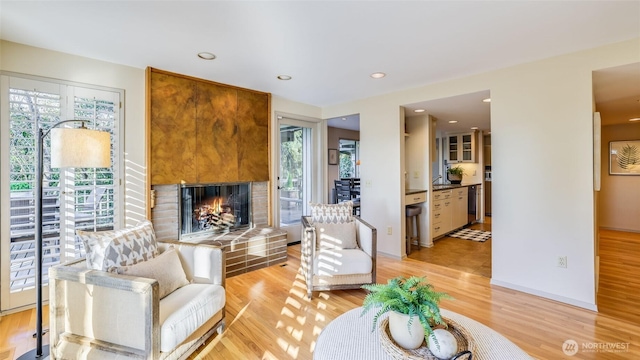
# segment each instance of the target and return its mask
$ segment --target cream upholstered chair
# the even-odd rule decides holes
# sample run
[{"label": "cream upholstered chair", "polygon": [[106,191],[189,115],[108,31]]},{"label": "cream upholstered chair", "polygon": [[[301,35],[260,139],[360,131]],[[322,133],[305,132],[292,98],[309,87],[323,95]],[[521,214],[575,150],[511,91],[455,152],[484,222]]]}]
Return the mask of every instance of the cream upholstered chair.
[{"label": "cream upholstered chair", "polygon": [[359,288],[364,284],[373,284],[376,280],[376,243],[377,233],[375,228],[359,218],[352,215],[353,209],[353,203],[349,201],[337,204],[311,204],[311,216],[302,216],[301,263],[307,287],[307,294],[310,299],[313,291],[324,290],[352,289]]},{"label": "cream upholstered chair", "polygon": [[52,267],[49,271],[50,287],[50,352],[52,359],[185,359],[215,332],[221,333],[224,327],[226,298],[225,289],[225,255],[222,247],[181,243],[155,242],[155,236],[150,222],[144,222],[134,227],[121,230],[97,232],[77,232],[87,248],[87,258]]}]

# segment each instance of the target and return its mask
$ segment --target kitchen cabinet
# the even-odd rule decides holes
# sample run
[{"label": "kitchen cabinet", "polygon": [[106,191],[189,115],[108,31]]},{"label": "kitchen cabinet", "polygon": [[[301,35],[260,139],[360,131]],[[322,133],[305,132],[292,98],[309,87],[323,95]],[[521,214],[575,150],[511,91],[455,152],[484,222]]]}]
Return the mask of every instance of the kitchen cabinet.
[{"label": "kitchen cabinet", "polygon": [[437,238],[464,226],[468,223],[468,194],[469,188],[465,186],[441,190],[434,190],[432,200],[432,238]]},{"label": "kitchen cabinet", "polygon": [[487,216],[491,216],[492,212],[492,203],[491,199],[492,195],[492,182],[490,181],[485,181],[484,185],[485,193],[485,215]]},{"label": "kitchen cabinet", "polygon": [[451,219],[452,221],[451,230],[457,229],[467,224],[468,222],[468,193],[469,189],[466,187],[461,187],[459,188],[453,189],[452,200],[452,215]]},{"label": "kitchen cabinet", "polygon": [[433,191],[432,212],[432,232],[434,238],[446,234],[451,228],[452,204],[451,202],[452,190]]},{"label": "kitchen cabinet", "polygon": [[409,191],[405,196],[405,205],[411,205],[420,203],[424,203],[426,200],[426,191]]},{"label": "kitchen cabinet", "polygon": [[447,147],[448,161],[451,163],[472,163],[476,161],[476,132],[469,133],[451,134],[447,135]]}]

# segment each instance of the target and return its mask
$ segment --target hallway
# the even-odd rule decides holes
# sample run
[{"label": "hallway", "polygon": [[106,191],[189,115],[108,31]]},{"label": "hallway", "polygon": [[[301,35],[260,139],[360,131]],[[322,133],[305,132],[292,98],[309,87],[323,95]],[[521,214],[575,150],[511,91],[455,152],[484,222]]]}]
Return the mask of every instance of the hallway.
[{"label": "hallway", "polygon": [[597,296],[597,301],[599,312],[635,324],[640,324],[640,277],[640,233],[635,233],[601,229],[599,246],[600,264],[599,290]]}]

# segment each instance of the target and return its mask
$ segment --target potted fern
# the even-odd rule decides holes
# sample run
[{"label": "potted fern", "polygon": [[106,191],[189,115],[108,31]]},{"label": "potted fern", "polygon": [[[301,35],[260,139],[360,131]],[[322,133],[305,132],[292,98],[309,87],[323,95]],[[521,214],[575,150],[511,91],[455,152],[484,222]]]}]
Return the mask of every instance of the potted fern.
[{"label": "potted fern", "polygon": [[430,335],[436,325],[446,325],[441,316],[438,304],[441,299],[451,298],[448,294],[441,292],[436,292],[432,284],[428,283],[425,277],[412,276],[408,278],[398,277],[391,279],[385,284],[377,284],[365,285],[361,287],[371,292],[364,298],[362,315],[369,311],[372,307],[379,307],[373,321],[373,330],[380,316],[389,311],[389,329],[392,337],[397,344],[407,349],[416,349],[421,345],[426,335]]},{"label": "potted fern", "polygon": [[464,174],[464,168],[462,168],[459,164],[458,166],[452,167],[447,170],[447,173],[448,179],[451,183],[452,184],[460,184],[462,180],[462,178]]}]

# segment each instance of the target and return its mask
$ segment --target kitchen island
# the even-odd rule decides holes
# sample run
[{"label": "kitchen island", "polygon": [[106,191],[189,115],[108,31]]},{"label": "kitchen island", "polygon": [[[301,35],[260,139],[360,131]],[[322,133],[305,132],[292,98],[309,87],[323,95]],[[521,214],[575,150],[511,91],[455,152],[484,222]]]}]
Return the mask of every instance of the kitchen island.
[{"label": "kitchen island", "polygon": [[477,197],[481,184],[475,183],[467,184],[443,184],[433,185],[433,190],[431,212],[432,239],[440,238],[447,234],[474,222],[478,221],[478,215],[480,214]]}]

